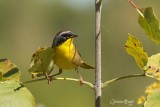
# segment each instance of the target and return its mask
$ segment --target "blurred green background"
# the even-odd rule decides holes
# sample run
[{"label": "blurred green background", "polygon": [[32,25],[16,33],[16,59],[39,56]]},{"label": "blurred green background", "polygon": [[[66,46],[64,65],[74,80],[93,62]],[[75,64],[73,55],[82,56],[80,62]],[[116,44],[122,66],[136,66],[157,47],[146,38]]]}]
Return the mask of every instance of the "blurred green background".
[{"label": "blurred green background", "polygon": [[[82,55],[82,57],[88,64],[94,65],[94,52],[95,48],[94,37],[94,14],[94,0],[0,0],[0,50],[1,48],[0,58],[8,58],[18,66],[21,71],[21,81],[31,80],[31,76],[28,74],[28,70],[31,56],[38,47],[52,46],[51,45],[55,34],[61,30],[70,30],[79,35],[81,35],[74,40]],[[160,49],[159,47],[147,38],[137,22],[138,14],[134,8],[125,0],[103,0],[102,17],[102,80],[104,81],[121,76],[138,73],[143,73],[137,66],[133,58],[126,53],[124,45],[128,36],[127,34],[130,33],[137,37],[142,43],[145,49],[150,55],[158,53]],[[94,91],[85,85],[81,86],[77,83],[69,81],[53,81],[49,86],[46,81],[38,82],[25,85],[31,92],[36,99],[37,107],[94,107]],[[129,107],[125,104],[110,104],[110,101],[113,99],[122,101],[126,99],[134,102],[132,107],[141,107],[141,105],[137,105],[136,102],[138,97],[144,94],[144,88],[154,80],[147,78],[132,78],[128,79],[122,80],[112,84],[103,90],[102,101],[102,107]],[[133,0],[140,7],[144,7],[153,6],[158,18],[160,18],[160,0]],[[94,70],[85,70],[80,68],[79,70],[84,79],[93,83],[94,81]],[[78,76],[74,70],[65,72],[59,77],[69,77],[78,78]],[[52,72],[56,73],[57,69]]]}]

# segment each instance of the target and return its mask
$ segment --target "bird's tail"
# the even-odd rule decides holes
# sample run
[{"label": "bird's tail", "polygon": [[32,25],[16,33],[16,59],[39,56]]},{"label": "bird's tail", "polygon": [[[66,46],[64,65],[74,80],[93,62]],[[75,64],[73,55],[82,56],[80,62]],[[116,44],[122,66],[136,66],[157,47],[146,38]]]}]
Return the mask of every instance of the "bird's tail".
[{"label": "bird's tail", "polygon": [[95,69],[95,68],[83,62],[80,66],[81,67],[87,69]]}]

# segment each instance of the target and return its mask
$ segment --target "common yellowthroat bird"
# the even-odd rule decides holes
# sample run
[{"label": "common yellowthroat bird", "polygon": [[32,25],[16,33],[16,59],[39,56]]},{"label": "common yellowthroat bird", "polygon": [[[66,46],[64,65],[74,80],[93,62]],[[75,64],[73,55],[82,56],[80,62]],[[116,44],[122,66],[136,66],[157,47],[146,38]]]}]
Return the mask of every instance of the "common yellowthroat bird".
[{"label": "common yellowthroat bird", "polygon": [[53,50],[54,48],[55,55],[53,59],[54,59],[54,63],[57,65],[59,69],[59,73],[58,73],[54,75],[53,76],[61,74],[63,70],[70,70],[74,69],[78,74],[80,78],[80,83],[83,83],[83,79],[81,75],[80,75],[78,71],[78,67],[81,67],[87,69],[93,69],[95,68],[87,64],[82,60],[80,55],[78,51],[76,46],[73,43],[73,39],[76,37],[78,37],[78,35],[75,35],[73,32],[69,31],[61,31],[59,32],[58,32],[54,38],[52,46]]}]

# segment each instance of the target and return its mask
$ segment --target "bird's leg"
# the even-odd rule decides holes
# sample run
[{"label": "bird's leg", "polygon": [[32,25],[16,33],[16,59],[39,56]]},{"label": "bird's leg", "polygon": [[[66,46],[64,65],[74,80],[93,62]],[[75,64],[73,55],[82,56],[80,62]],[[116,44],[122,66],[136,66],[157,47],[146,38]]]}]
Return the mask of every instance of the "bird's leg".
[{"label": "bird's leg", "polygon": [[50,74],[54,68],[53,66],[52,69],[47,73],[42,74],[45,75],[45,76],[48,81],[48,85],[51,81]]},{"label": "bird's leg", "polygon": [[51,76],[52,77],[62,74],[62,70],[63,71],[60,67],[59,69],[59,72]]},{"label": "bird's leg", "polygon": [[46,74],[45,72],[45,77],[48,81],[48,85],[49,84],[51,80],[50,81],[50,77],[47,72]]},{"label": "bird's leg", "polygon": [[48,84],[50,84],[50,83],[53,79],[53,77],[61,74],[63,70],[61,69],[59,69],[59,72],[55,74],[50,76],[48,74],[46,77],[48,81]]},{"label": "bird's leg", "polygon": [[[45,76],[47,80],[48,78],[48,77],[52,71],[53,69],[53,68],[48,72],[49,73],[45,72],[43,74],[39,74],[35,75],[38,76],[36,77]],[[34,78],[36,76],[32,74],[32,78]]]},{"label": "bird's leg", "polygon": [[81,85],[83,85],[83,79],[78,70],[78,68],[75,69],[75,70],[79,76],[80,80],[79,78],[80,84]]}]

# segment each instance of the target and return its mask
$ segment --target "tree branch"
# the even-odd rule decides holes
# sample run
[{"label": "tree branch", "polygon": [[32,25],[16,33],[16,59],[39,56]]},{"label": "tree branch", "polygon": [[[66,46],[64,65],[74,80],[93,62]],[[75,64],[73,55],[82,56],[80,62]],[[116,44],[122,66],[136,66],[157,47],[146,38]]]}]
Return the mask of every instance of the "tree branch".
[{"label": "tree branch", "polygon": [[102,4],[102,0],[95,0],[95,61],[96,65],[95,74],[95,88],[94,86],[95,92],[95,107],[101,107],[101,101],[100,103],[101,99],[101,12]]}]

